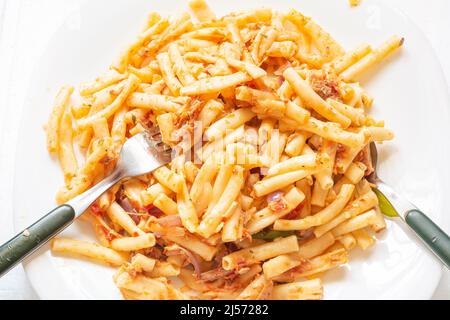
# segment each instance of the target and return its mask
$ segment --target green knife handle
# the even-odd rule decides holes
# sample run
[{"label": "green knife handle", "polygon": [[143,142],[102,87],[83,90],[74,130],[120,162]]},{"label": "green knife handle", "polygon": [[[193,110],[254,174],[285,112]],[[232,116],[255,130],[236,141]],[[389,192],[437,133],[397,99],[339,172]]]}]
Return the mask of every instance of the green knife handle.
[{"label": "green knife handle", "polygon": [[0,246],[0,277],[3,275],[29,255],[49,241],[52,237],[64,230],[75,219],[75,211],[70,205],[61,205],[53,210],[36,222],[4,244]]},{"label": "green knife handle", "polygon": [[440,260],[450,269],[450,237],[441,229],[429,218],[423,213],[417,209],[413,209],[406,212],[405,217],[406,222],[416,233],[429,247]]}]

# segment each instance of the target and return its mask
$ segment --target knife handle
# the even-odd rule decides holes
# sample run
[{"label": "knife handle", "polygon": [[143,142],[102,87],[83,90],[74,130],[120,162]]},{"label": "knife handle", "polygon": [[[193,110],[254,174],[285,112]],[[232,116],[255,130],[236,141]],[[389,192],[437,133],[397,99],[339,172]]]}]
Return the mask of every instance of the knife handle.
[{"label": "knife handle", "polygon": [[413,209],[406,212],[405,217],[405,221],[410,228],[414,230],[417,235],[426,243],[431,250],[443,263],[446,267],[450,269],[450,237],[438,226],[428,217],[422,212],[417,209]]}]

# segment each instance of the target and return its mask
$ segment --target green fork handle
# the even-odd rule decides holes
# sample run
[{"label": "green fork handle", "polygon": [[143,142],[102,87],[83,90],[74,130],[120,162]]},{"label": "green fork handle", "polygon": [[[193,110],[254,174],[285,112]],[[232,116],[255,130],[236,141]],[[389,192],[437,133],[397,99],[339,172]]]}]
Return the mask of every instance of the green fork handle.
[{"label": "green fork handle", "polygon": [[425,214],[420,211],[416,209],[411,210],[407,211],[404,217],[406,222],[415,232],[428,246],[434,253],[444,264],[448,268],[450,269],[450,237],[441,229],[429,218]]},{"label": "green fork handle", "polygon": [[75,210],[69,205],[65,204],[58,207],[53,210],[36,222],[11,239],[0,247],[0,277],[3,275],[29,255],[44,245],[54,236],[62,231],[71,224],[75,217]]}]

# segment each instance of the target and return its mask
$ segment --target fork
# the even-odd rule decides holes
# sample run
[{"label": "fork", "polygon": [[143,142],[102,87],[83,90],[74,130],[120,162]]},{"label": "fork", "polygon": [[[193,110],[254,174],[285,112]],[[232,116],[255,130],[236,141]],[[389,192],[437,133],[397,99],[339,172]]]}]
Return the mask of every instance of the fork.
[{"label": "fork", "polygon": [[384,215],[392,218],[399,217],[405,222],[424,243],[430,250],[446,267],[450,269],[450,237],[437,225],[419,209],[404,197],[394,191],[394,189],[382,181],[377,175],[377,165],[378,155],[376,145],[372,142],[370,145],[370,156],[374,170],[372,174],[368,177],[368,181],[376,185],[376,188],[373,189],[378,196],[380,209]]},{"label": "fork", "polygon": [[151,172],[170,162],[172,149],[161,141],[161,135],[158,129],[153,129],[136,135],[125,142],[120,152],[118,161],[112,173],[103,180],[91,188],[66,203],[59,206],[54,209],[4,244],[0,246],[0,277],[2,276],[27,257],[65,229],[77,218],[87,210],[91,204],[105,192],[120,181],[126,178],[138,176]]}]

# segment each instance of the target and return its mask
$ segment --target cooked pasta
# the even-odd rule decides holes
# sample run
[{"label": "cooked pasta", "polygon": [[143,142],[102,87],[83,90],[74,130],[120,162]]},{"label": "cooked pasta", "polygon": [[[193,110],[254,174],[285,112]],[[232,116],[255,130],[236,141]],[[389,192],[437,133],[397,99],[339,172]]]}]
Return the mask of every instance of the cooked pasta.
[{"label": "cooked pasta", "polygon": [[[151,173],[120,182],[96,201],[86,212],[98,236],[99,245],[79,240],[59,238],[52,243],[54,252],[80,255],[121,268],[113,279],[126,299],[321,299],[323,294],[322,280],[310,277],[347,263],[349,251],[356,247],[367,250],[376,243],[373,234],[387,227],[378,209],[378,201],[366,178],[372,171],[368,143],[394,139],[393,132],[366,113],[374,101],[355,80],[363,73],[402,45],[404,40],[394,36],[375,50],[367,43],[348,52],[312,19],[293,9],[285,13],[264,9],[234,13],[218,18],[204,0],[189,0],[189,13],[165,18],[156,13],[150,15],[144,30],[122,54],[107,73],[74,89],[65,85],[58,94],[46,128],[49,152],[57,154],[66,182],[57,195],[57,201],[62,204],[91,187],[112,172],[123,142],[139,132],[158,127],[164,143],[176,150],[185,150],[169,164]],[[170,280],[177,276],[184,284],[184,289]],[[76,93],[83,102],[75,104],[71,98]]]}]

